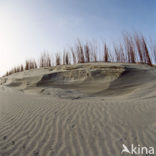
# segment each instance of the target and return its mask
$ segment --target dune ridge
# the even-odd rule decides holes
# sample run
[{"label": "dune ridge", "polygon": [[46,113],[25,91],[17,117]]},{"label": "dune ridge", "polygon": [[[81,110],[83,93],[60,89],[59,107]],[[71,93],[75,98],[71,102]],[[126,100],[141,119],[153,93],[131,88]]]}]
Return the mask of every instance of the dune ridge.
[{"label": "dune ridge", "polygon": [[138,86],[142,86],[148,83],[155,81],[156,72],[155,71],[155,67],[151,67],[147,65],[139,64],[135,64],[113,63],[85,63],[87,64],[67,65],[62,65],[49,68],[44,68],[32,70],[14,74],[7,77],[1,78],[0,83],[4,85],[16,88],[24,91],[36,88],[42,88],[41,93],[47,90],[52,88],[71,89],[81,92],[88,95],[111,95],[127,92],[130,90],[135,90]]}]

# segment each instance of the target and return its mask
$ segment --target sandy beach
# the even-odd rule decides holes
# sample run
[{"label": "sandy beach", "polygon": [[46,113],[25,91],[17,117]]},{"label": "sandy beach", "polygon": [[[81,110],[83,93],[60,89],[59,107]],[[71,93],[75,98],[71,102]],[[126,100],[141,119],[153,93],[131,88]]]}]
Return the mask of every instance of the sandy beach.
[{"label": "sandy beach", "polygon": [[141,64],[102,63],[87,63],[89,64],[64,65],[48,68],[36,69],[13,74],[7,77],[0,78],[0,156],[87,156],[120,156],[123,143],[129,148],[131,144],[149,147],[156,147],[156,68]]}]

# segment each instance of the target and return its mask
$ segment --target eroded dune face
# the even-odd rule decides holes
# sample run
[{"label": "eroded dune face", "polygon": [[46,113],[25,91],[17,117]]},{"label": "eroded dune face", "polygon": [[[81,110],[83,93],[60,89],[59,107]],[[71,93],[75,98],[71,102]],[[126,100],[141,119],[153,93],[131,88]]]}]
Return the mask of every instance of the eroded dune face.
[{"label": "eroded dune face", "polygon": [[21,90],[26,90],[36,88],[42,88],[42,93],[44,87],[44,93],[46,93],[45,90],[49,90],[51,88],[71,89],[83,93],[87,95],[108,95],[106,96],[113,95],[119,95],[131,93],[136,90],[145,86],[152,84],[152,87],[156,85],[156,72],[155,67],[150,67],[146,65],[136,64],[102,63],[90,63],[90,64],[66,65],[59,66],[45,69],[40,69],[27,71],[20,73],[14,74],[10,76],[1,79],[1,84],[9,86],[14,87]]}]

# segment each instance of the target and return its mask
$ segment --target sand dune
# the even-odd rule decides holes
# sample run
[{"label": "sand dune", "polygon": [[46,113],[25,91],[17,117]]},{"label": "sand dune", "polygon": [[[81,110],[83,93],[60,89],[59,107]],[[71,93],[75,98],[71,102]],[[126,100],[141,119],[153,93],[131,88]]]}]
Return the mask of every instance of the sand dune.
[{"label": "sand dune", "polygon": [[145,65],[133,64],[93,63],[88,64],[81,64],[69,66],[59,66],[51,68],[26,71],[8,76],[0,79],[0,156],[30,156],[34,155],[45,156],[112,156],[110,155],[121,156],[122,144],[126,144],[128,148],[132,144],[150,147],[151,146],[156,147],[156,96],[156,68]]}]

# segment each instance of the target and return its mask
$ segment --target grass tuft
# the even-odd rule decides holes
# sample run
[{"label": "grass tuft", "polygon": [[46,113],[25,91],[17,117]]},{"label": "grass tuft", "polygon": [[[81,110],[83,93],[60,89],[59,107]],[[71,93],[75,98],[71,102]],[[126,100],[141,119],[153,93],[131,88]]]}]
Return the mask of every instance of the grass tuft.
[{"label": "grass tuft", "polygon": [[43,52],[45,53],[42,53],[40,58],[39,67],[51,67],[51,60],[50,56],[47,52]]}]

